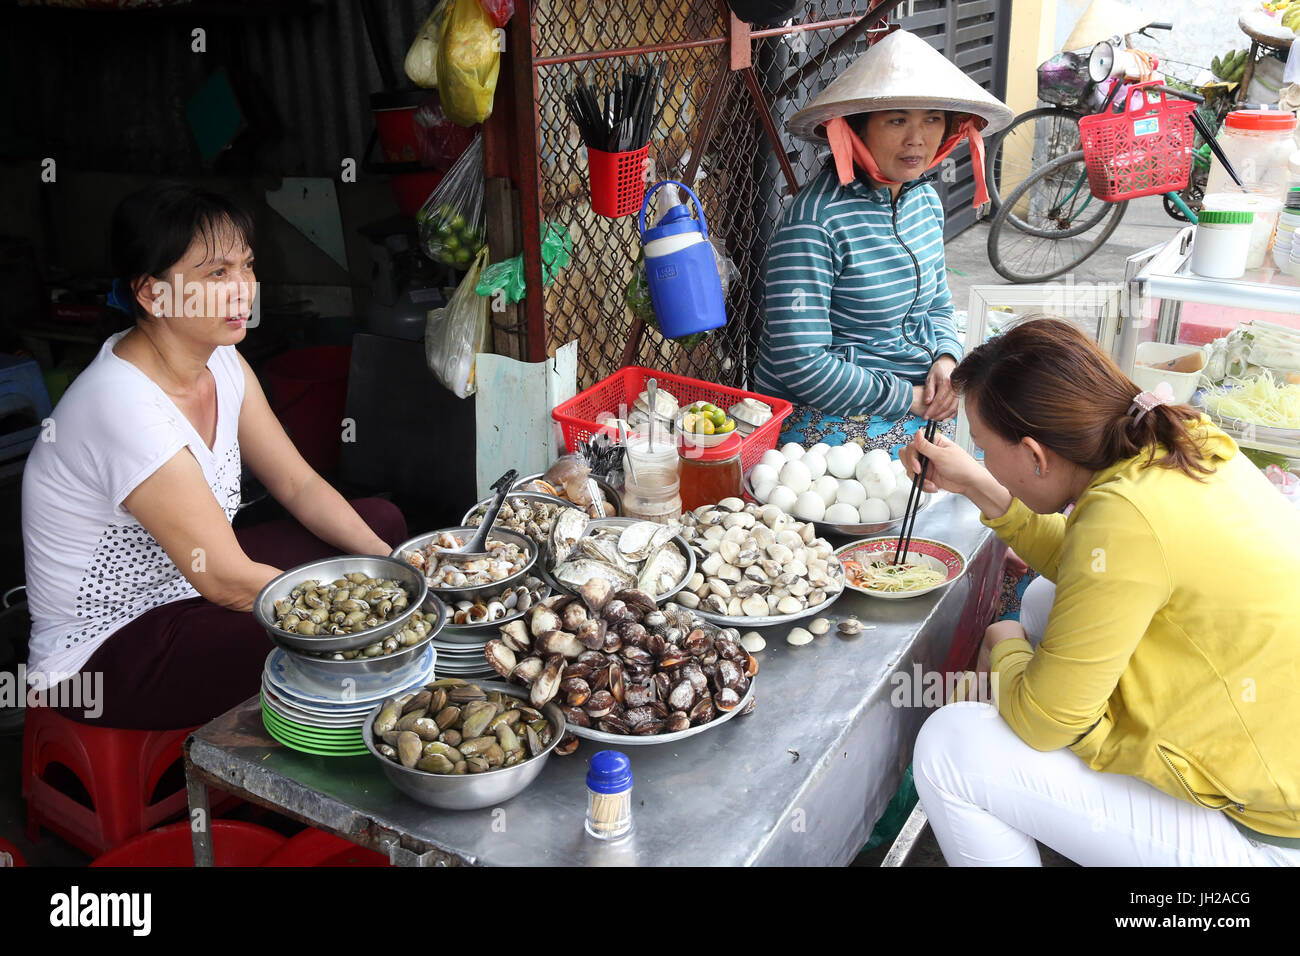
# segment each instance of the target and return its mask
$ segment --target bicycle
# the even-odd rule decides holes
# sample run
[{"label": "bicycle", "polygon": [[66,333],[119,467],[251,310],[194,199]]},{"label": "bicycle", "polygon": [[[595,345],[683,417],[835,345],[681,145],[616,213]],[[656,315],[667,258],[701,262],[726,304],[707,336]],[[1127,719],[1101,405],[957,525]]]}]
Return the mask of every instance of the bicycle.
[{"label": "bicycle", "polygon": [[[1034,171],[1080,148],[1078,119],[1095,114],[1125,86],[1126,78],[1135,68],[1147,79],[1159,68],[1167,84],[1207,97],[1212,105],[1206,118],[1208,127],[1216,131],[1232,105],[1231,98],[1212,85],[1196,87],[1170,75],[1170,67],[1186,67],[1189,79],[1203,72],[1202,68],[1164,57],[1157,59],[1135,49],[1117,49],[1110,41],[1096,44],[1086,56],[1072,52],[1058,54],[1038,68],[1038,97],[1047,104],[1021,114],[989,144],[988,189],[994,214],[1002,206],[1002,196],[1026,179]],[[1180,196],[1187,207],[1199,209],[1209,168],[1209,158],[1200,152],[1195,158],[1197,173]],[[1145,25],[1138,34],[1150,37],[1146,30],[1172,30],[1172,24],[1157,22]],[[1173,218],[1186,221],[1177,205],[1166,199],[1165,210]],[[1019,228],[1025,225],[1014,217],[1011,223]]]},{"label": "bicycle", "polygon": [[[1188,189],[1191,181],[1191,163],[1186,178],[1179,189],[1130,190],[1115,201],[1095,197],[1089,178],[1087,149],[1079,149],[1055,158],[1026,177],[1005,199],[991,221],[987,249],[993,269],[1009,281],[1021,283],[1045,281],[1069,271],[1094,254],[1114,232],[1125,214],[1130,195],[1145,195],[1163,191],[1167,203],[1180,211],[1191,222],[1196,222],[1196,215],[1179,193]],[[1128,109],[1133,93],[1157,92],[1203,104],[1205,98],[1158,82],[1125,89],[1124,105]],[[1116,86],[1097,115],[1108,115]],[[1181,134],[1189,144],[1193,138],[1190,125]]]}]

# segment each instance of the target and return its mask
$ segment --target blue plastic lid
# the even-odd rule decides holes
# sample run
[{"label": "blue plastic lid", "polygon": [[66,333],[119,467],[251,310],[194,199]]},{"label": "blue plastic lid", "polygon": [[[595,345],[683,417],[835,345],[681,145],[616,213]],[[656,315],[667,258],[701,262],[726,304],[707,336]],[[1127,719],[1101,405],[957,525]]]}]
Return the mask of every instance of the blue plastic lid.
[{"label": "blue plastic lid", "polygon": [[672,207],[653,228],[647,229],[643,237],[643,244],[665,237],[690,232],[701,232],[700,223],[692,215],[690,207],[685,204],[679,204]]},{"label": "blue plastic lid", "polygon": [[633,785],[633,778],[628,757],[619,751],[606,751],[597,752],[591,759],[587,776],[587,785],[590,790],[603,794],[617,794],[631,789]]}]

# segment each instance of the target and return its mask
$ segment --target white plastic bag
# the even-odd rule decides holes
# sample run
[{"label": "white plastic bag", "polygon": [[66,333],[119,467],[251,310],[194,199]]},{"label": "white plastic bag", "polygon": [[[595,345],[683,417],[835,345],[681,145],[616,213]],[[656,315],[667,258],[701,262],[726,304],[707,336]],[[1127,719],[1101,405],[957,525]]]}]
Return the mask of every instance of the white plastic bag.
[{"label": "white plastic bag", "polygon": [[475,287],[487,260],[487,252],[486,248],[478,253],[446,307],[429,311],[427,319],[425,337],[426,360],[430,369],[442,384],[460,398],[467,398],[475,392],[474,370],[476,354],[486,347],[489,324],[489,300],[476,294]]},{"label": "white plastic bag", "polygon": [[436,60],[439,40],[442,32],[442,25],[448,0],[439,0],[418,32],[408,51],[404,61],[404,71],[410,80],[417,86],[428,89],[437,88]]}]

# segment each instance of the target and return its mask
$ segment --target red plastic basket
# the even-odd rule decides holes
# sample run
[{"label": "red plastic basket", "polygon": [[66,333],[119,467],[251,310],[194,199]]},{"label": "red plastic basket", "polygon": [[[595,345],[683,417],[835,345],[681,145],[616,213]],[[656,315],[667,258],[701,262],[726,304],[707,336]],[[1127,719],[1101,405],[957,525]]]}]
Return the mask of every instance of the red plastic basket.
[{"label": "red plastic basket", "polygon": [[1167,98],[1163,90],[1149,91],[1148,87],[1160,87],[1158,80],[1134,85],[1127,91],[1125,111],[1119,114],[1107,112],[1080,118],[1079,126],[1091,191],[1097,198],[1109,203],[1185,189],[1190,179],[1195,132],[1189,116],[1195,107],[1191,102]]},{"label": "red plastic basket", "polygon": [[643,202],[645,189],[645,162],[648,151],[648,144],[638,150],[610,153],[587,147],[590,180],[591,206],[594,212],[610,218],[618,218],[638,212]]},{"label": "red plastic basket", "polygon": [[782,421],[792,413],[792,403],[763,395],[638,366],[628,366],[553,409],[553,417],[562,426],[566,448],[572,450],[601,430],[596,417],[606,411],[625,419],[649,378],[656,378],[658,386],[670,392],[684,407],[696,401],[707,401],[725,409],[745,398],[755,398],[772,407],[772,418],[743,439],[741,455],[745,471],[758,462],[764,452],[776,448]]}]

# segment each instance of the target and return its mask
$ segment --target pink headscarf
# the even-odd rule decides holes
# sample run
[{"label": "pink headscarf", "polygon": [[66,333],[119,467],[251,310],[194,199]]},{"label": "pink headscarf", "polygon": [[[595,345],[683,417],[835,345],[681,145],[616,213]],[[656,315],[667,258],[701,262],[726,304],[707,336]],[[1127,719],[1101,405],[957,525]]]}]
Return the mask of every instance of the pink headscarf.
[{"label": "pink headscarf", "polygon": [[[885,178],[869,149],[852,129],[844,117],[837,117],[823,124],[831,147],[841,185],[846,185],[855,178],[853,167],[854,161],[877,183],[884,185],[900,185],[897,181]],[[968,114],[960,122],[954,134],[943,142],[929,168],[937,166],[965,139],[969,142],[975,186],[973,204],[977,208],[989,201],[985,179],[984,144],[974,117]]]}]

